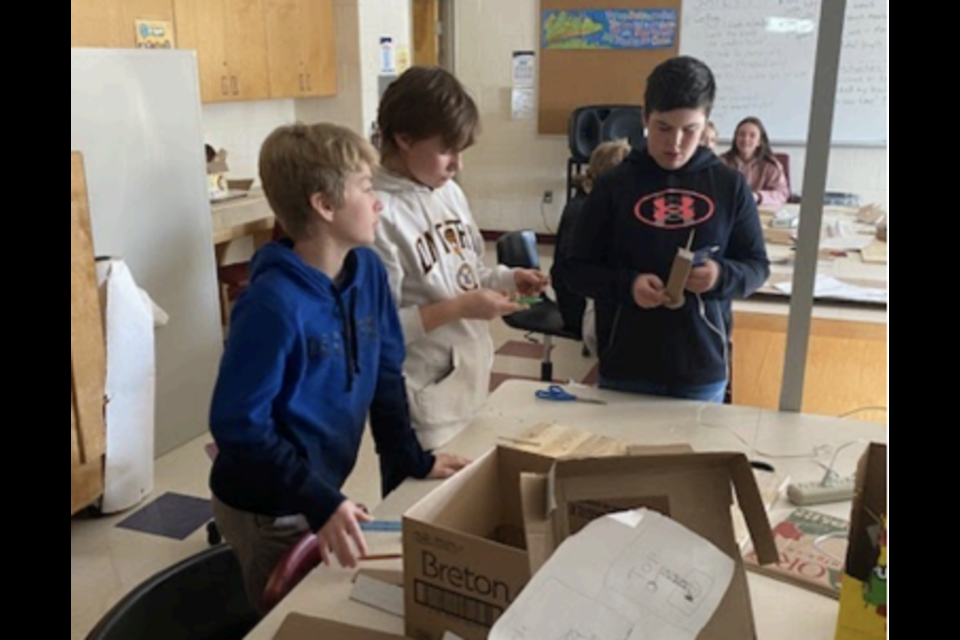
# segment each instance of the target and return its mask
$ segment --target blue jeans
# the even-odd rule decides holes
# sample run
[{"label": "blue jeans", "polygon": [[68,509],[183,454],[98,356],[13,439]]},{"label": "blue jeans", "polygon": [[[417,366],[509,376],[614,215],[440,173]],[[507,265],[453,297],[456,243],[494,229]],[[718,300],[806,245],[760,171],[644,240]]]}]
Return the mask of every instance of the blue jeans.
[{"label": "blue jeans", "polygon": [[678,385],[612,380],[601,377],[599,387],[603,389],[649,395],[671,397],[682,399],[696,400],[720,404],[724,402],[727,385],[727,381],[698,385]]}]

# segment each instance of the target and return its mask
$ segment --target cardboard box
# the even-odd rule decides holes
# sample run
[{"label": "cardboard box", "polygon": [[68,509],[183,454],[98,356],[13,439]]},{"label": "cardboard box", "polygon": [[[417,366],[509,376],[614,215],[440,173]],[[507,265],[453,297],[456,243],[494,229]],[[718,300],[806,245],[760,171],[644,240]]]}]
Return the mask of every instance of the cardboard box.
[{"label": "cardboard box", "polygon": [[[581,529],[588,521],[618,505],[631,509],[646,507],[671,518],[707,540],[732,558],[736,564],[734,578],[718,609],[699,636],[699,640],[728,640],[732,638],[755,638],[756,634],[746,575],[731,516],[734,491],[762,565],[777,562],[777,553],[765,508],[747,457],[737,453],[690,453],[686,454],[621,457],[597,460],[559,461],[547,476],[525,475],[522,481],[531,562],[545,561],[561,542]],[[535,572],[542,565],[534,564],[530,569]]]},{"label": "cardboard box", "polygon": [[851,511],[849,539],[844,574],[841,580],[840,606],[836,640],[877,640],[887,638],[887,448],[885,444],[871,443],[859,462],[856,477],[856,491]]},{"label": "cardboard box", "polygon": [[308,616],[296,613],[292,613],[287,616],[274,636],[274,640],[316,640],[321,639],[344,640],[409,640],[402,636],[358,627],[325,619]]},{"label": "cardboard box", "polygon": [[531,561],[527,554],[523,503],[520,492],[520,478],[523,473],[546,474],[559,459],[593,459],[606,456],[628,457],[631,452],[643,453],[689,451],[689,447],[633,448],[614,440],[556,426],[545,427],[539,433],[513,441],[516,447],[500,446],[492,450],[408,510],[403,521],[405,596],[405,626],[407,635],[418,640],[440,640],[445,632],[450,631],[467,640],[484,640],[493,624],[513,601],[531,577]]}]

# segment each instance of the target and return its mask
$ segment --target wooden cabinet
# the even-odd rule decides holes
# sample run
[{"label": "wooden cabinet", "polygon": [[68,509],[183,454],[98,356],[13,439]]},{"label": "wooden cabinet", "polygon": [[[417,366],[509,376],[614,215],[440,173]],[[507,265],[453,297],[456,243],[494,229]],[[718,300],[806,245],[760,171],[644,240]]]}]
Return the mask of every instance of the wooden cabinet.
[{"label": "wooden cabinet", "polygon": [[103,321],[96,278],[94,253],[82,157],[77,153],[71,153],[71,499],[71,515],[97,500],[103,492],[103,458],[106,446],[105,420],[104,416],[105,396],[106,358]]},{"label": "wooden cabinet", "polygon": [[71,47],[132,48],[136,47],[135,20],[139,19],[160,20],[173,23],[174,17],[173,0],[71,0]]},{"label": "wooden cabinet", "polygon": [[165,20],[174,25],[174,38],[177,48],[197,51],[202,102],[207,103],[264,99],[336,95],[337,89],[336,38],[333,0],[71,0],[71,47],[134,48],[136,43],[135,19]]},{"label": "wooden cabinet", "polygon": [[265,0],[264,19],[266,27],[268,65],[269,69],[271,96],[275,98],[335,95],[337,90],[336,49],[333,0]]},{"label": "wooden cabinet", "polygon": [[[884,423],[888,420],[885,412],[873,408],[887,407],[888,375],[887,327],[882,324],[814,318],[811,326],[802,407],[804,413],[837,416],[857,411],[850,418]],[[786,346],[787,318],[785,314],[774,314],[735,312],[732,341],[733,403],[776,410],[779,406]]]},{"label": "wooden cabinet", "polygon": [[202,102],[218,102],[263,99],[271,96],[266,55],[266,32],[264,26],[264,0],[174,0],[177,44],[179,48],[197,50]]}]

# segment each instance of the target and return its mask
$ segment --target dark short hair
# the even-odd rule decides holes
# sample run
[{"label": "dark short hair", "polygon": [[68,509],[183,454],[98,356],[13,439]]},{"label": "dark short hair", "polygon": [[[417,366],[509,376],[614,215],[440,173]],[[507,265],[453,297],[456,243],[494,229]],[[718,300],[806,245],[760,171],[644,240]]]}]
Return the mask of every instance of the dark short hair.
[{"label": "dark short hair", "polygon": [[645,95],[645,110],[647,115],[657,112],[665,112],[677,109],[703,109],[708,117],[711,113],[716,95],[716,83],[713,73],[707,65],[698,59],[690,56],[678,56],[664,61],[654,68],[647,80]]},{"label": "dark short hair", "polygon": [[328,123],[309,125],[298,123],[279,127],[268,136],[261,148],[259,160],[259,171],[264,192],[270,206],[288,236],[296,242],[310,237],[316,216],[311,203],[312,195],[322,193],[334,207],[342,206],[345,199],[345,184],[349,174],[359,172],[366,166],[373,170],[378,165],[379,157],[373,146],[355,132],[345,127]]},{"label": "dark short hair", "polygon": [[473,99],[455,76],[441,67],[414,66],[406,71],[386,89],[380,102],[378,114],[378,125],[382,138],[381,147],[384,157],[396,153],[395,137],[402,135],[408,136],[415,142],[439,135],[448,149],[462,150],[472,145],[479,132],[479,111]]}]

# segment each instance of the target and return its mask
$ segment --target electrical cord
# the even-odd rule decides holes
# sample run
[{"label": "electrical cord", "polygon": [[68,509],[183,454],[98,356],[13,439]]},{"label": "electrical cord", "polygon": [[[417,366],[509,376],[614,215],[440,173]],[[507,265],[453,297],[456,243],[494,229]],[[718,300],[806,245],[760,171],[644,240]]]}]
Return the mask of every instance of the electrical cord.
[{"label": "electrical cord", "polygon": [[839,418],[845,418],[858,413],[869,411],[877,411],[888,412],[888,409],[886,407],[876,406],[867,406],[865,407],[861,407],[844,413],[837,416]]}]

